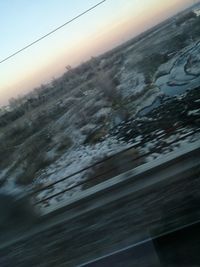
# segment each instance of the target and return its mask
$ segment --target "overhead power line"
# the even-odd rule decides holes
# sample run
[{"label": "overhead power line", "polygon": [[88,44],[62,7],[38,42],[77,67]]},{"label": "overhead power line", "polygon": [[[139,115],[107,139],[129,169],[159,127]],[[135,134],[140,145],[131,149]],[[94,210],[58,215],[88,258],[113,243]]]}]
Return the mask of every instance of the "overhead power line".
[{"label": "overhead power line", "polygon": [[108,0],[104,0],[99,2],[98,3],[81,13],[69,20],[63,24],[56,28],[44,35],[37,39],[31,43],[18,50],[12,54],[1,60],[0,63],[2,63],[8,60],[18,54],[32,46],[49,36],[51,35],[62,28],[76,20],[84,15],[89,12],[96,8]]}]

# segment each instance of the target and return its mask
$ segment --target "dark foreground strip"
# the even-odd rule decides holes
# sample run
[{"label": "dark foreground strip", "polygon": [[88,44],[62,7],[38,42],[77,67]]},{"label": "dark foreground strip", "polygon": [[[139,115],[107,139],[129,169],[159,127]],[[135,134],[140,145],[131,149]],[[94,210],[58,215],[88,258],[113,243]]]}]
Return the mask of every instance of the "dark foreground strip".
[{"label": "dark foreground strip", "polygon": [[144,240],[133,245],[120,250],[79,266],[80,267],[139,267],[155,267],[160,266],[195,267],[200,266],[200,220],[193,223],[183,226],[173,231],[167,232],[161,235],[151,238]]}]

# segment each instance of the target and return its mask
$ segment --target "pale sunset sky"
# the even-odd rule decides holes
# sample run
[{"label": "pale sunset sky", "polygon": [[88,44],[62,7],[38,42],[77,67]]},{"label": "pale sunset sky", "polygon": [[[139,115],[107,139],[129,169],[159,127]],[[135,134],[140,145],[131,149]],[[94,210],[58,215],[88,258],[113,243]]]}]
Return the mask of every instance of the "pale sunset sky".
[{"label": "pale sunset sky", "polygon": [[[186,8],[192,5],[196,1],[190,0],[108,0],[92,11],[80,18],[43,40],[7,61],[0,63],[0,106],[7,104],[9,98],[22,95],[43,83],[47,83],[54,77],[61,75],[65,70],[65,66],[70,65],[74,66],[115,46],[133,37],[148,28]],[[99,2],[100,0],[12,0],[0,0],[0,9],[1,13],[0,22],[0,61],[25,46],[66,22]]]}]

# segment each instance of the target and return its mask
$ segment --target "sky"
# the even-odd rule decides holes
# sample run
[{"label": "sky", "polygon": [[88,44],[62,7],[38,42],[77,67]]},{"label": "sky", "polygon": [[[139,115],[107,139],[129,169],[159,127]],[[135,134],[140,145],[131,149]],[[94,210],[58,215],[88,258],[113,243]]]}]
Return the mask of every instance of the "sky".
[{"label": "sky", "polygon": [[[7,105],[8,99],[22,95],[43,83],[46,83],[59,76],[65,71],[65,66],[70,65],[74,66],[106,51],[122,43],[154,25],[193,4],[196,1],[190,0],[170,0],[166,1],[156,0],[107,0],[95,9],[31,47],[6,61],[0,64],[0,106]],[[28,0],[0,0],[0,9],[1,13],[0,22],[0,61],[49,32],[101,1],[102,0]]]}]

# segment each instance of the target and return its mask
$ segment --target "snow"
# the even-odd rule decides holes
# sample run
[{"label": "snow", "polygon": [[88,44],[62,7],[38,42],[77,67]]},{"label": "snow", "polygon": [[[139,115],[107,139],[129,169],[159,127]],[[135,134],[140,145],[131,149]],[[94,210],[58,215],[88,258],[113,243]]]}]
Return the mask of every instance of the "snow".
[{"label": "snow", "polygon": [[87,135],[89,133],[90,133],[97,128],[97,125],[96,124],[88,123],[88,124],[81,128],[80,130],[82,134]]},{"label": "snow", "polygon": [[[68,176],[71,176],[63,181],[44,191],[39,193],[36,197],[37,201],[41,200],[67,189],[70,189],[64,193],[42,203],[39,208],[44,209],[49,208],[52,210],[59,206],[62,201],[69,201],[72,196],[77,196],[82,190],[82,186],[77,186],[78,183],[85,181],[92,169],[87,167],[107,157],[132,146],[137,144],[137,149],[141,155],[151,152],[151,154],[145,157],[145,162],[152,161],[161,158],[165,155],[178,149],[182,149],[186,147],[191,143],[199,140],[200,136],[199,132],[189,136],[187,136],[194,132],[188,127],[182,127],[169,136],[162,130],[158,130],[154,132],[155,138],[147,142],[143,142],[143,136],[139,135],[131,141],[127,142],[117,139],[117,137],[107,136],[107,139],[97,144],[84,146],[84,145],[73,148],[62,156],[59,160],[44,170],[37,178],[35,183],[43,185],[47,185],[51,183],[59,180]],[[74,175],[73,174],[82,170],[82,172]],[[77,187],[71,189],[74,185]],[[128,128],[127,132],[130,131]]]},{"label": "snow", "polygon": [[198,86],[200,82],[200,73],[199,69],[200,65],[200,55],[199,57],[200,49],[200,41],[192,45],[188,46],[175,56],[175,58],[160,66],[155,76],[159,77],[155,80],[155,83],[160,89],[163,92],[167,95],[176,95],[184,92],[189,89],[194,88]]},{"label": "snow", "polygon": [[166,75],[170,73],[178,57],[176,56],[174,56],[174,57],[165,63],[160,65],[155,75],[155,77],[158,77]]},{"label": "snow", "polygon": [[[116,153],[127,148],[131,146],[131,144],[120,141],[113,137],[106,138],[106,140],[94,145],[86,146],[81,146],[76,148],[69,151],[65,154],[56,162],[44,170],[37,178],[35,182],[37,184],[42,184],[47,185],[53,182],[57,181],[78,171],[83,169],[92,164],[106,157]],[[78,174],[74,175],[67,179],[55,185],[50,189],[45,190],[37,195],[37,201],[41,200],[49,196],[57,193],[65,189],[73,186],[84,180],[87,176],[90,170],[86,170]],[[65,200],[72,196],[74,194],[80,192],[81,186],[75,188],[56,198],[58,200],[53,199],[44,204],[43,206],[52,205],[56,205],[57,202]]]},{"label": "snow", "polygon": [[[11,176],[9,175],[10,171],[13,167],[15,163],[14,161],[9,167],[4,169],[5,170],[0,170],[0,182],[6,180],[6,182],[1,185],[0,190],[2,192],[19,196],[23,194],[25,194],[25,192],[28,192],[29,188],[28,186],[21,186],[17,184],[16,183],[16,177],[22,173],[23,171],[20,167],[15,173],[15,175]],[[5,179],[8,177],[9,177],[9,179]]]},{"label": "snow", "polygon": [[188,114],[189,115],[200,116],[200,109],[196,109],[196,110],[189,111]]},{"label": "snow", "polygon": [[[56,158],[56,151],[57,147],[64,136],[69,136],[73,144],[65,153],[53,163],[37,174],[33,186],[46,186],[63,178],[64,180],[56,184],[50,188],[37,194],[36,201],[39,201],[65,190],[70,189],[63,194],[57,196],[47,201],[41,205],[42,209],[50,205],[52,209],[56,209],[58,203],[68,199],[83,190],[81,185],[74,188],[77,184],[85,181],[92,170],[87,167],[107,157],[134,145],[138,147],[139,153],[148,153],[157,148],[157,150],[145,158],[147,162],[160,158],[178,148],[182,148],[199,139],[200,135],[188,136],[192,128],[181,128],[169,136],[162,130],[155,131],[152,135],[152,140],[146,142],[143,135],[139,134],[128,142],[123,141],[123,137],[114,137],[107,134],[104,141],[93,145],[83,145],[86,137],[103,125],[99,121],[110,117],[109,123],[114,125],[122,123],[123,118],[115,111],[110,106],[98,90],[94,88],[86,89],[78,87],[73,90],[61,100],[58,101],[54,108],[61,107],[66,107],[66,112],[55,121],[53,123],[55,144],[47,153],[48,158]],[[190,45],[174,55],[172,59],[159,67],[155,75],[155,86],[148,89],[145,80],[144,74],[138,72],[134,69],[130,67],[133,60],[128,53],[132,51],[134,45],[129,47],[123,52],[128,54],[117,74],[120,84],[116,88],[126,100],[131,100],[134,109],[130,108],[134,118],[136,113],[152,105],[156,99],[164,93],[171,95],[175,94],[181,90],[185,91],[200,84],[200,42],[195,44]],[[1,190],[16,192],[23,192],[23,187],[16,186],[15,179],[16,177],[10,177]],[[188,115],[200,116],[200,109],[188,111]],[[126,134],[131,136],[132,129],[131,128],[132,121],[129,120]],[[7,176],[9,169],[0,171],[0,180]],[[154,119],[143,116],[140,121],[147,122],[154,121]],[[115,134],[119,134],[124,130],[124,124],[115,130]],[[139,53],[134,58],[134,62],[142,60],[142,55]],[[100,64],[102,66],[108,63],[103,59]],[[15,172],[15,176],[19,175],[19,169]],[[179,138],[183,138],[183,140],[177,141]],[[81,92],[84,96],[79,97]],[[83,170],[80,174],[76,172]],[[197,104],[200,100],[195,100]]]},{"label": "snow", "polygon": [[[181,129],[183,130],[182,133],[178,132],[178,131],[171,135],[171,136],[159,139],[159,140],[163,141],[168,145],[161,150],[160,153],[153,153],[146,157],[146,162],[151,161],[158,158],[162,158],[165,155],[174,151],[178,149],[183,149],[187,147],[191,143],[199,140],[200,138],[200,134],[199,132],[192,134],[194,132],[190,130],[192,129],[186,128]],[[146,144],[145,145],[143,149],[143,152],[149,152],[149,151],[157,146],[157,140],[154,142],[149,142]]]},{"label": "snow", "polygon": [[143,74],[142,73],[138,73],[132,70],[128,70],[124,68],[121,70],[120,79],[120,85],[118,86],[118,90],[120,91],[124,98],[125,98],[136,95],[142,93],[145,88],[146,84],[145,83],[145,78]]},{"label": "snow", "polygon": [[[5,184],[1,187],[1,192],[3,193],[10,194],[18,196],[22,196],[22,194],[24,194],[27,190],[28,192],[28,188],[26,188],[22,186],[17,185],[15,181],[15,177],[10,177],[10,179],[7,179]],[[3,176],[7,175],[8,169],[4,170],[6,171],[1,172],[1,177],[5,177]],[[20,174],[18,173],[20,172],[16,173],[16,175]]]},{"label": "snow", "polygon": [[187,67],[186,70],[187,70],[189,74],[194,75],[200,75],[200,53],[199,55],[200,49],[196,49],[190,56],[187,63],[188,63],[186,67]]},{"label": "snow", "polygon": [[104,107],[106,108],[101,108],[95,115],[96,118],[99,119],[103,117],[107,117],[112,111],[112,109],[108,107]]}]

